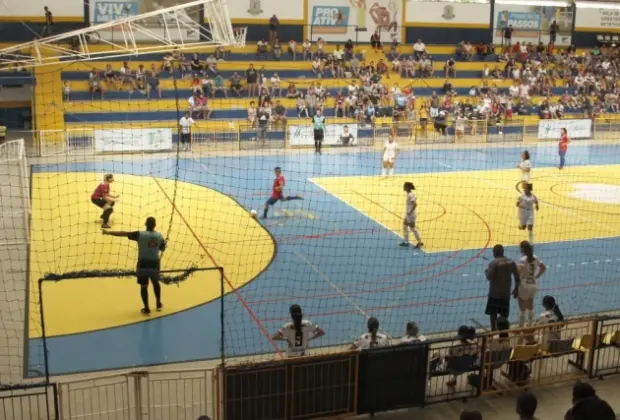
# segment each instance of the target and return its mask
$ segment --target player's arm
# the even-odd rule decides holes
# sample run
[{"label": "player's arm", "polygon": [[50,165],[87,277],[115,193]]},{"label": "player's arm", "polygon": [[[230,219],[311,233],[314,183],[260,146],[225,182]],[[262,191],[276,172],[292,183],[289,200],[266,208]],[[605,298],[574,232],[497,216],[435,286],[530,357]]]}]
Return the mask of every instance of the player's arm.
[{"label": "player's arm", "polygon": [[520,208],[522,207],[521,204],[521,200],[522,202],[521,198],[519,198],[516,203],[516,206]]},{"label": "player's arm", "polygon": [[282,329],[280,329],[272,336],[272,340],[279,341],[284,341],[286,340],[283,334]]},{"label": "player's arm", "polygon": [[546,271],[546,268],[545,264],[541,261],[539,259],[540,267],[539,265],[539,270],[536,276],[534,277],[538,280]]},{"label": "player's arm", "polygon": [[116,231],[112,231],[102,230],[102,234],[105,235],[120,237],[126,237],[133,240],[138,240],[139,232]]},{"label": "player's arm", "polygon": [[516,263],[513,262],[512,267],[512,274],[515,282],[515,286],[512,293],[514,298],[518,298],[518,291],[520,283],[520,271]]},{"label": "player's arm", "polygon": [[314,325],[314,331],[313,329],[312,334],[309,338],[309,341],[321,337],[325,335],[325,331],[317,325]]},{"label": "player's arm", "polygon": [[486,270],[485,269],[485,274],[488,281],[492,281],[495,280],[497,271],[497,265],[495,261],[492,261],[488,266]]},{"label": "player's arm", "polygon": [[538,200],[536,196],[534,196],[535,200],[534,202],[535,206],[535,208],[538,212],[539,208],[539,204]]}]

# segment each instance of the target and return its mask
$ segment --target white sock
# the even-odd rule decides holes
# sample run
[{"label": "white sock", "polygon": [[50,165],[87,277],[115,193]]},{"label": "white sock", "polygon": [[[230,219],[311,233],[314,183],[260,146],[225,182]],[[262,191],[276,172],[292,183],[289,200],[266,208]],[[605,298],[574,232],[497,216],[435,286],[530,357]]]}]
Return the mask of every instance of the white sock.
[{"label": "white sock", "polygon": [[404,226],[403,229],[403,234],[404,242],[407,243],[408,243],[409,239],[409,230],[408,226]]},{"label": "white sock", "polygon": [[525,324],[526,315],[525,311],[520,311],[519,316],[519,327],[523,327]]},{"label": "white sock", "polygon": [[386,168],[382,168],[382,176],[386,176]]},{"label": "white sock", "polygon": [[416,228],[413,228],[412,230],[418,244],[422,242],[419,233]]},{"label": "white sock", "polygon": [[534,311],[532,310],[528,310],[527,315],[527,324],[528,326],[533,325],[534,317]]},{"label": "white sock", "polygon": [[390,168],[389,172],[390,170],[390,175],[393,176],[394,174],[394,168]]},{"label": "white sock", "polygon": [[528,235],[530,244],[532,244],[533,246],[534,240],[534,235],[533,230],[529,231],[528,230]]}]

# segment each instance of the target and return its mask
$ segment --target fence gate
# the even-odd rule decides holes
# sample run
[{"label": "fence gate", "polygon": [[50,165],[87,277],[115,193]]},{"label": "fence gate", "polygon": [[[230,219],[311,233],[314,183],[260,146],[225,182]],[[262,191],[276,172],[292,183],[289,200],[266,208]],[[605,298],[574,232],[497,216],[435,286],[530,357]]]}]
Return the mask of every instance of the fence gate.
[{"label": "fence gate", "polygon": [[25,385],[0,388],[0,417],[4,420],[56,420],[59,418],[56,403],[57,390],[56,384],[42,385]]}]

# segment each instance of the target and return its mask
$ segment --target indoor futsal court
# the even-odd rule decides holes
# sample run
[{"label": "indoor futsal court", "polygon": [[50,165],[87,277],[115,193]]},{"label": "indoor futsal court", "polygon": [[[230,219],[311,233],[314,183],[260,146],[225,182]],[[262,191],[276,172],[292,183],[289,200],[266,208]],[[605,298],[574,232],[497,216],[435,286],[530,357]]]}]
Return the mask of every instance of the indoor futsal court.
[{"label": "indoor futsal court", "polygon": [[[302,150],[270,155],[201,157],[183,154],[178,162],[175,156],[100,158],[95,162],[37,165],[32,168],[32,215],[30,261],[30,320],[38,319],[37,281],[44,273],[70,271],[73,267],[133,269],[136,259],[135,245],[126,239],[101,235],[100,210],[91,204],[89,197],[105,173],[114,173],[113,192],[121,195],[111,219],[112,230],[130,231],[141,229],[146,217],[154,216],[162,233],[170,238],[161,269],[184,269],[196,259],[201,267],[224,266],[226,295],[224,300],[225,350],[227,357],[276,352],[271,337],[288,318],[289,305],[299,303],[305,315],[327,332],[314,346],[349,344],[366,329],[366,318],[376,316],[385,332],[400,337],[407,321],[417,321],[423,334],[456,330],[460,324],[489,323],[484,313],[487,289],[484,272],[496,243],[506,245],[509,258],[519,258],[518,243],[527,239],[527,231],[518,230],[517,209],[520,152],[527,147],[531,154],[534,192],[541,202],[534,229],[536,254],[549,268],[539,282],[539,296],[552,293],[567,315],[606,311],[618,307],[610,272],[620,264],[620,166],[615,157],[620,155],[620,143],[597,144],[574,141],[567,155],[567,169],[557,170],[557,145],[552,143],[403,150],[397,160],[395,177],[381,177],[379,150],[329,151],[320,156]],[[59,374],[214,358],[220,356],[220,279],[216,271],[200,271],[178,285],[162,286],[164,312],[154,312],[147,318],[140,314],[139,288],[134,278],[67,280],[43,284],[50,374]],[[400,248],[405,199],[403,182],[413,181],[418,202],[418,228],[425,244],[424,249]],[[266,220],[250,218],[252,208],[260,214],[270,194],[276,165],[281,167],[287,180],[285,194],[302,194],[305,200],[276,203]],[[42,354],[40,324],[29,321],[28,361],[31,374],[40,369]],[[518,316],[517,303],[512,302],[511,320]]]}]

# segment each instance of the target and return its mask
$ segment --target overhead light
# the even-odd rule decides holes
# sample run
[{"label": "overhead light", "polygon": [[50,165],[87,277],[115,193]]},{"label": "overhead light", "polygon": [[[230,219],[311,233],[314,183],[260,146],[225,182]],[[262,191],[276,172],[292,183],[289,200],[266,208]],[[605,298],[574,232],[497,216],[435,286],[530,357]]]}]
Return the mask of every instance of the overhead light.
[{"label": "overhead light", "polygon": [[536,0],[496,0],[494,3],[504,5],[515,5],[536,6],[559,7],[568,7],[571,5],[571,1],[551,0],[540,1]]},{"label": "overhead light", "polygon": [[620,4],[615,3],[589,2],[579,2],[579,1],[575,3],[577,8],[588,9],[620,9]]}]

